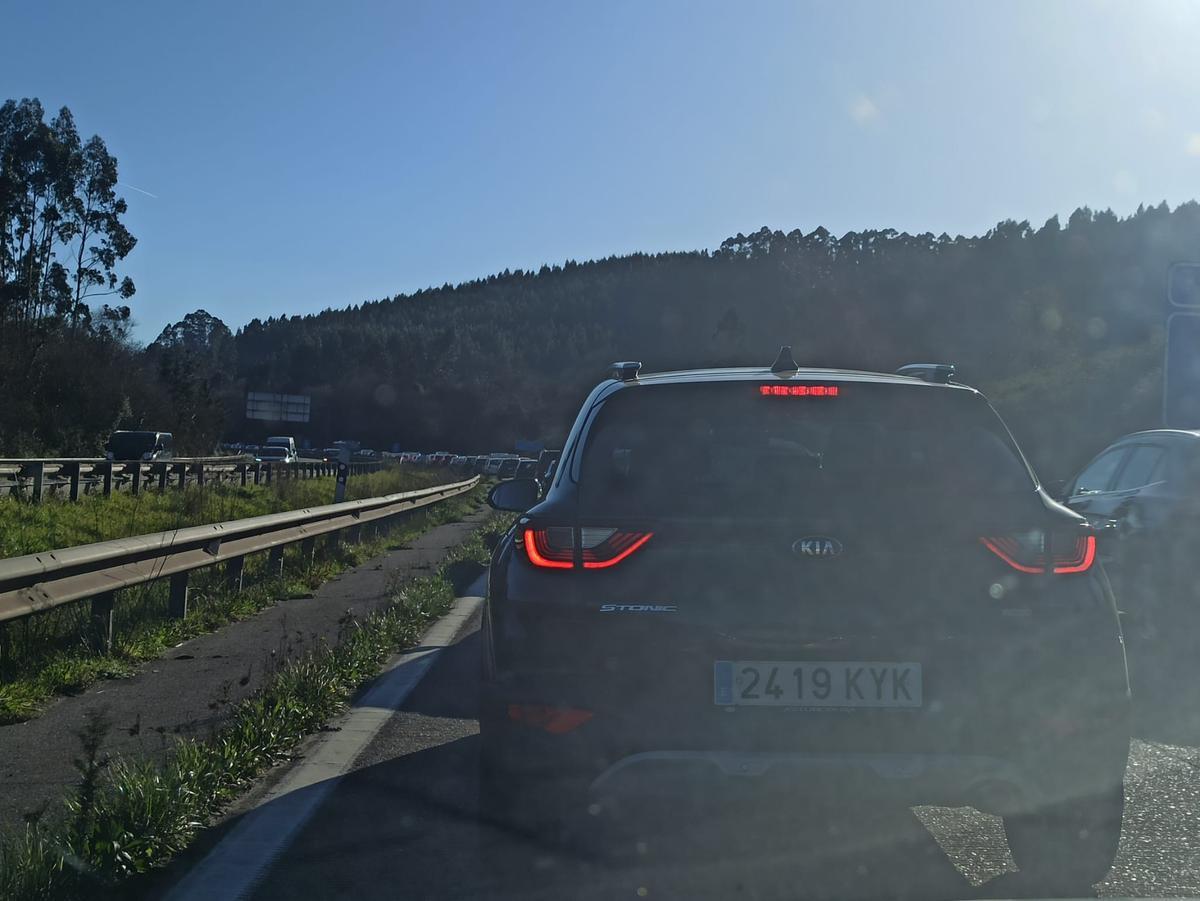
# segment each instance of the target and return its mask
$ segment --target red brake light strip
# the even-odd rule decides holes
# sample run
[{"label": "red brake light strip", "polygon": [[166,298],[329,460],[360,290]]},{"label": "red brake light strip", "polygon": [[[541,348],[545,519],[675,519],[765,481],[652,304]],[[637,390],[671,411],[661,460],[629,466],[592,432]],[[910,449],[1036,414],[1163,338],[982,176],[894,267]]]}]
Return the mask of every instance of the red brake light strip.
[{"label": "red brake light strip", "polygon": [[1086,535],[1076,541],[1076,555],[1074,560],[1057,562],[1054,568],[1054,572],[1060,574],[1076,573],[1085,571],[1090,568],[1096,558],[1096,535]]},{"label": "red brake light strip", "polygon": [[636,551],[652,537],[653,533],[649,532],[643,533],[629,532],[627,533],[618,533],[606,542],[610,550],[615,551],[615,556],[605,559],[589,559],[589,552],[584,552],[583,567],[587,569],[598,569],[611,567],[622,561]]},{"label": "red brake light strip", "polygon": [[[526,527],[522,533],[522,543],[529,562],[536,567],[551,569],[575,569],[574,545],[578,543],[574,539],[570,548],[551,544],[548,533],[552,531],[567,532],[575,539],[577,532],[569,527],[555,527],[551,529]],[[644,545],[653,536],[652,532],[612,530],[610,534],[593,547],[582,548],[582,567],[588,569],[602,569],[614,566],[628,557]]]},{"label": "red brake light strip", "polygon": [[840,392],[840,386],[832,385],[776,385],[759,385],[759,393],[763,396],[800,396],[823,397],[837,397]]},{"label": "red brake light strip", "polygon": [[[1055,555],[1053,574],[1073,574],[1087,571],[1094,564],[1096,553],[1096,535],[1084,535],[1076,537],[1071,557]],[[985,537],[980,539],[986,548],[1016,570],[1029,574],[1041,574],[1045,572],[1045,565],[1040,559],[1035,562],[1024,563],[1017,560],[1021,550],[1019,542],[1011,537]]]},{"label": "red brake light strip", "polygon": [[985,538],[979,539],[989,550],[1005,562],[1018,571],[1029,574],[1039,574],[1044,572],[1044,565],[1030,566],[1018,562],[1015,556],[1019,549],[1018,543],[1010,538]]}]

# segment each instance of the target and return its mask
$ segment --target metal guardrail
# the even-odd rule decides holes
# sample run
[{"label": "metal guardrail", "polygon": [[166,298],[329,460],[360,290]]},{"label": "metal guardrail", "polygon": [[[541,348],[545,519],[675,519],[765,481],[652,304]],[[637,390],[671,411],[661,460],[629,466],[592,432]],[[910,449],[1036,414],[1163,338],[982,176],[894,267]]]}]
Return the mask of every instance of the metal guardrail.
[{"label": "metal guardrail", "polygon": [[246,554],[268,551],[268,571],[280,572],[285,546],[299,542],[304,555],[311,559],[317,537],[349,529],[352,543],[360,540],[363,526],[381,527],[388,519],[467,492],[479,483],[478,477],[463,481],[379,497],[101,542],[0,560],[0,625],[65,605],[91,598],[93,642],[105,650],[111,646],[115,591],[164,578],[170,578],[169,617],[182,618],[187,612],[188,576],[194,570],[224,563],[226,584],[240,591]]},{"label": "metal guardrail", "polygon": [[[91,458],[0,459],[0,493],[14,493],[39,503],[47,493],[62,492],[73,502],[85,493],[101,493],[107,498],[114,491],[127,490],[134,495],[148,489],[164,490],[211,483],[270,484],[277,478],[317,478],[336,474],[338,464],[313,460],[301,460],[294,463],[256,462],[248,457],[203,457],[199,458],[179,458],[158,462],[130,462]],[[356,475],[379,470],[381,462],[351,463],[350,475]]]}]

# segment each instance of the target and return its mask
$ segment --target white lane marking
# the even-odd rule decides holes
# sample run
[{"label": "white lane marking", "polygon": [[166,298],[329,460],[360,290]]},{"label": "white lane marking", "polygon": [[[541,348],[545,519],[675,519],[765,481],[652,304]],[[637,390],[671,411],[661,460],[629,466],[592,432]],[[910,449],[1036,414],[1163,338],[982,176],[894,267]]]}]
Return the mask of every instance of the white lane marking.
[{"label": "white lane marking", "polygon": [[333,791],[361,753],[427,673],[440,652],[454,642],[462,628],[483,602],[482,596],[458,597],[452,609],[428,630],[418,648],[395,659],[354,706],[336,722],[341,731],[327,733],[311,754],[298,763],[263,800],[259,806],[243,816],[237,825],[166,895],[167,901],[208,901],[213,898],[238,899],[246,897]]}]

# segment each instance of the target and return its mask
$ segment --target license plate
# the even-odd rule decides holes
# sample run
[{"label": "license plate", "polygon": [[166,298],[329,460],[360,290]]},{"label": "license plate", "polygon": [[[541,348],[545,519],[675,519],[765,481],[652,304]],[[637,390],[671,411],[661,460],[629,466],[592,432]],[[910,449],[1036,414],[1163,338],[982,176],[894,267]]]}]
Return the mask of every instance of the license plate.
[{"label": "license plate", "polygon": [[714,703],[723,706],[857,707],[880,708],[914,708],[922,705],[922,672],[920,663],[856,661],[791,662],[787,661],[714,661]]}]

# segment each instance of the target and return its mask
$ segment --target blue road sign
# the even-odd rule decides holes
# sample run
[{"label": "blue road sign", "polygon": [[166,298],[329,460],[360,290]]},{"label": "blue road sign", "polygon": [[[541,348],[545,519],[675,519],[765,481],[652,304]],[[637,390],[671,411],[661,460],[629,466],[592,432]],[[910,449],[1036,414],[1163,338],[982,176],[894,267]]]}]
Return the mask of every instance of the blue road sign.
[{"label": "blue road sign", "polygon": [[1166,336],[1164,367],[1163,424],[1169,428],[1200,428],[1200,263],[1175,263],[1168,269]]}]

